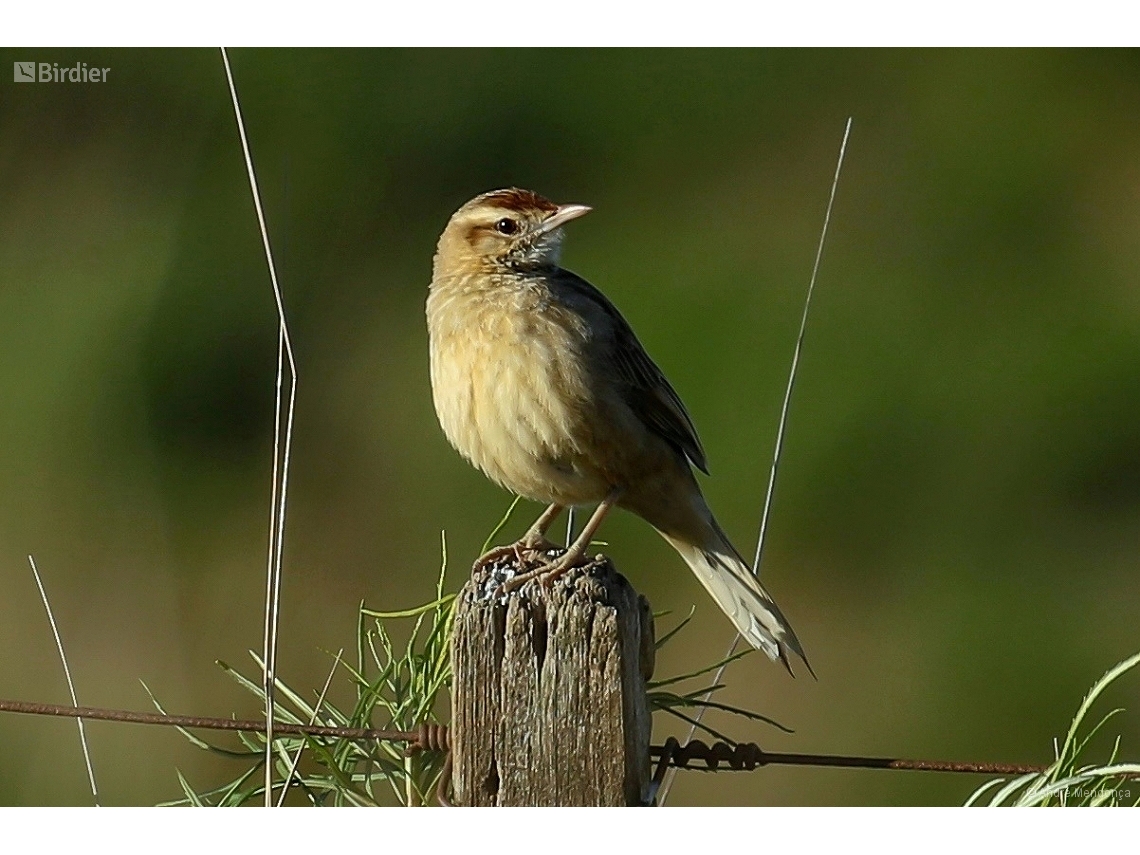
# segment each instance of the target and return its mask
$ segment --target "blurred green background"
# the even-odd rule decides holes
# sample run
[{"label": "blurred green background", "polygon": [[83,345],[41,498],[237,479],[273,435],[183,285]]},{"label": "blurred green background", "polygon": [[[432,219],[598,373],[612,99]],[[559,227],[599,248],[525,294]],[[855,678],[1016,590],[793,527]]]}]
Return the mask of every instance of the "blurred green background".
[{"label": "blurred green background", "polygon": [[[279,672],[293,686],[320,688],[334,651],[354,646],[356,604],[398,609],[430,600],[446,528],[453,591],[510,498],[459,458],[438,430],[430,400],[423,307],[436,238],[453,210],[480,191],[513,184],[596,209],[569,229],[564,262],[610,295],[688,404],[712,462],[707,498],[742,551],[752,553],[785,378],[845,119],[855,117],[790,420],[763,577],[798,631],[820,679],[793,679],[758,654],[730,667],[724,700],[758,709],[797,730],[791,737],[748,722],[709,720],[768,749],[1044,763],[1088,685],[1140,643],[1140,53],[1055,50],[236,50],[231,54],[277,256],[299,369]],[[212,664],[216,657],[254,673],[246,649],[260,649],[277,321],[218,51],[0,49],[0,574],[0,697],[65,702],[63,675],[25,556],[33,553],[48,586],[82,704],[148,709],[142,678],[173,713],[256,716],[257,704]],[[673,804],[959,804],[980,780],[942,775],[775,768],[748,774],[681,774]],[[693,625],[661,654],[658,676],[681,673],[719,658],[733,633],[678,557],[642,521],[619,513],[602,531],[619,566],[658,610],[697,610]],[[87,731],[105,804],[145,804],[179,796],[176,768],[201,790],[237,773],[164,729],[92,722]],[[90,803],[73,721],[0,716],[0,804]],[[12,61],[110,66],[107,84],[13,84]],[[1135,676],[1113,689],[1125,757],[1140,758],[1140,701]],[[539,508],[528,505],[509,533],[516,536]],[[655,740],[681,729],[658,720]]]}]

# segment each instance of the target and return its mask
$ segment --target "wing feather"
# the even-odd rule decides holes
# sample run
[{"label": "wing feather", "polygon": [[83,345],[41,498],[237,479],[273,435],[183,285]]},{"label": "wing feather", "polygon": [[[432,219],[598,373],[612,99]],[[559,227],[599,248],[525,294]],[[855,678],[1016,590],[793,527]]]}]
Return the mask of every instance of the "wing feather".
[{"label": "wing feather", "polygon": [[625,400],[646,426],[678,449],[701,471],[708,475],[706,456],[692,421],[682,401],[661,370],[646,352],[626,320],[604,294],[584,279],[568,271],[559,269],[556,281],[560,289],[592,303],[603,312],[613,326],[614,335],[607,337],[607,356],[617,373]]}]

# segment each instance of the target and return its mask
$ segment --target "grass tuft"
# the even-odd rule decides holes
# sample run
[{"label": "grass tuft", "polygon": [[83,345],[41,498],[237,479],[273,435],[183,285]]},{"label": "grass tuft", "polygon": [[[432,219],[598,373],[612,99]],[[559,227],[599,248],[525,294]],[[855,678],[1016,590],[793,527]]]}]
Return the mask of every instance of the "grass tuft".
[{"label": "grass tuft", "polygon": [[[347,675],[356,696],[351,710],[342,710],[326,699],[328,684],[311,701],[280,680],[276,682],[278,722],[344,727],[411,730],[426,722],[436,723],[451,683],[449,644],[455,596],[442,594],[446,560],[437,580],[435,600],[416,608],[394,612],[378,612],[361,605],[358,612],[356,664],[348,663],[338,655],[334,658],[333,674]],[[273,794],[279,803],[339,806],[422,805],[431,802],[445,761],[441,755],[424,751],[405,757],[402,743],[274,734],[271,754],[274,759]],[[265,733],[239,733],[244,751],[217,746],[182,730],[193,745],[247,765],[231,782],[204,792],[194,791],[179,772],[184,797],[164,804],[234,806],[264,801],[266,784],[259,774],[265,763]],[[244,688],[264,702],[264,687],[221,661],[218,666]],[[391,621],[414,621],[407,644],[397,646],[389,631]],[[251,650],[250,655],[260,670],[261,658]]]},{"label": "grass tuft", "polygon": [[989,806],[1140,806],[1140,763],[1119,762],[1120,737],[1116,738],[1107,761],[1100,763],[1083,762],[1082,757],[1090,741],[1108,721],[1124,710],[1114,709],[1103,715],[1095,725],[1088,727],[1086,721],[1093,706],[1102,693],[1116,680],[1140,663],[1140,653],[1118,664],[1097,681],[1084,698],[1071,723],[1063,744],[1058,748],[1055,743],[1055,761],[1044,772],[1028,774],[1009,780],[1001,778],[990,781],[977,789],[966,802],[966,806],[985,804]]},{"label": "grass tuft", "polygon": [[[413,730],[424,722],[437,723],[451,685],[450,640],[456,595],[443,593],[447,553],[445,538],[442,544],[443,559],[432,601],[399,611],[377,611],[362,605],[358,608],[355,664],[347,663],[339,652],[334,658],[328,680],[312,701],[279,679],[275,683],[277,721],[284,723],[403,730]],[[445,758],[431,752],[420,752],[406,758],[403,744],[274,733],[271,755],[274,759],[271,800],[277,803],[321,805],[423,805],[433,799]],[[184,797],[163,803],[167,805],[237,806],[265,801],[265,733],[239,733],[240,749],[213,744],[183,728],[178,729],[194,746],[242,764],[242,770],[229,782],[205,791],[196,791],[179,771],[178,780]],[[792,732],[764,715],[710,700],[721,686],[699,679],[751,651],[744,651],[690,673],[650,682],[647,689],[651,710],[673,716],[718,739],[735,745],[732,738],[698,721],[696,714],[705,709],[716,709]],[[356,699],[351,710],[342,710],[327,699],[329,685],[337,674],[348,677]],[[220,661],[218,666],[242,687],[264,703],[264,688],[259,681]],[[392,639],[391,624],[402,621],[412,623],[408,643],[398,646]],[[658,650],[673,639],[690,623],[692,611],[657,642]],[[509,520],[517,499],[489,538],[489,543]],[[693,690],[680,690],[677,685],[696,679],[700,684]],[[162,705],[143,684],[157,710],[164,712]],[[262,659],[250,650],[254,665],[261,671]]]},{"label": "grass tuft", "polygon": [[[731,654],[716,662],[692,672],[659,680],[650,681],[647,686],[650,709],[654,712],[661,712],[679,719],[692,727],[694,732],[698,730],[714,738],[735,746],[738,741],[703,723],[703,712],[707,710],[720,710],[753,721],[764,722],[786,733],[795,732],[771,718],[756,712],[710,700],[712,696],[725,686],[714,677],[712,685],[702,685],[694,690],[678,691],[673,688],[679,684],[715,672],[719,676],[728,664],[754,651],[750,648]],[[695,609],[690,609],[689,614],[657,641],[656,648],[659,650],[678,635],[691,621]],[[654,617],[659,620],[665,614],[659,614]],[[689,715],[688,711],[693,711],[696,715]]]}]

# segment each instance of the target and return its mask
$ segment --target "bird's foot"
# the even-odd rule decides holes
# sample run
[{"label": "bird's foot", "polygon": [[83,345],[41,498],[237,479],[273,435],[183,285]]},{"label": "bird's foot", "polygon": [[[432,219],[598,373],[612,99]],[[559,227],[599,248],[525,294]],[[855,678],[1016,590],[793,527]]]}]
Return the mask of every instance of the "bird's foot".
[{"label": "bird's foot", "polygon": [[558,557],[535,569],[520,574],[506,581],[499,587],[498,595],[504,595],[520,588],[532,580],[537,580],[545,588],[549,590],[557,579],[573,568],[585,565],[589,562],[584,549],[572,547]]},{"label": "bird's foot", "polygon": [[556,550],[561,548],[559,545],[549,540],[540,532],[528,531],[518,543],[526,552],[544,555],[552,550]]},{"label": "bird's foot", "polygon": [[489,572],[492,566],[502,559],[513,559],[520,569],[525,569],[529,563],[525,554],[529,550],[521,540],[514,543],[493,548],[478,558],[473,564],[471,573],[473,577],[484,571]]},{"label": "bird's foot", "polygon": [[535,566],[548,562],[548,553],[560,547],[540,535],[534,536],[529,534],[523,538],[513,543],[493,548],[478,558],[473,564],[471,573],[473,577],[483,571],[489,572],[493,565],[503,559],[513,560],[520,573],[524,573]]}]

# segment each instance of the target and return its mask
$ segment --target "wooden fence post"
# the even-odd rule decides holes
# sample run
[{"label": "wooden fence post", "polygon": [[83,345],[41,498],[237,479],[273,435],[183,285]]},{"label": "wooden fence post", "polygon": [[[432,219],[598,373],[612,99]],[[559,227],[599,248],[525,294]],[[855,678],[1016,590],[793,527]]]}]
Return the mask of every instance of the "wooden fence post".
[{"label": "wooden fence post", "polygon": [[645,685],[653,670],[654,637],[650,606],[606,560],[600,556],[589,565],[566,573],[549,591],[534,583],[497,600],[493,595],[514,566],[494,565],[468,582],[458,596],[452,640],[453,689],[451,735],[453,799],[456,804],[481,806],[560,805],[636,805],[644,803],[649,781],[650,714]]}]

